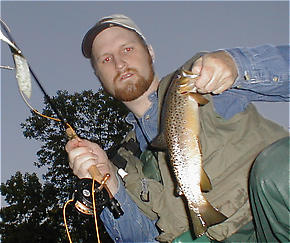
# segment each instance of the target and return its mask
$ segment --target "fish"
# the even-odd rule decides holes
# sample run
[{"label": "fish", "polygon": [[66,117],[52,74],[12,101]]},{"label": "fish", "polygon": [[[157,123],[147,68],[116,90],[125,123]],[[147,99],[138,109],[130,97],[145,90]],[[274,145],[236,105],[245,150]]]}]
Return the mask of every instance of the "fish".
[{"label": "fish", "polygon": [[151,144],[154,148],[167,149],[169,155],[171,167],[176,178],[178,190],[181,194],[185,196],[188,206],[193,226],[194,232],[197,237],[201,236],[206,232],[208,227],[225,221],[228,218],[209,203],[203,193],[211,190],[212,186],[210,180],[202,166],[202,159],[201,148],[199,138],[200,127],[199,114],[199,105],[205,105],[209,101],[197,92],[195,85],[195,81],[198,76],[188,71],[182,69],[179,75],[170,84],[165,97],[161,118],[160,134],[155,138]]}]

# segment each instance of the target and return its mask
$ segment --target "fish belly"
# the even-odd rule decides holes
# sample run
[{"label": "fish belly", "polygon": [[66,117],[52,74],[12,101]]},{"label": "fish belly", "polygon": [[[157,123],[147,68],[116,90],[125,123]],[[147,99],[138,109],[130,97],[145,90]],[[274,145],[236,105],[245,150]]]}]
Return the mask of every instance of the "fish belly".
[{"label": "fish belly", "polygon": [[175,111],[171,110],[171,118],[168,122],[167,135],[168,140],[167,142],[173,170],[179,185],[183,193],[189,202],[190,209],[191,209],[198,213],[198,206],[204,202],[200,187],[201,161],[201,154],[199,148],[198,136],[199,128],[198,104],[188,96],[179,95],[180,97],[176,97],[176,103],[172,107]]}]

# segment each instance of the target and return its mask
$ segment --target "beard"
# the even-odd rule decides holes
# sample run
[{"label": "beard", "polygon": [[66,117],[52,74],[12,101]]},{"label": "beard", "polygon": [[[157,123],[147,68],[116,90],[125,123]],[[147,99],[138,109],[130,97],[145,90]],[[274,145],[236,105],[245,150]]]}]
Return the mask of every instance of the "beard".
[{"label": "beard", "polygon": [[[148,90],[152,83],[154,78],[154,74],[152,64],[148,79],[140,75],[136,69],[132,68],[129,68],[125,71],[128,72],[133,73],[134,75],[133,79],[128,79],[124,84],[120,85],[116,85],[114,97],[119,100],[122,101],[126,102],[131,101],[136,99],[142,95]],[[120,79],[121,74],[119,74],[115,77],[115,81]]]}]

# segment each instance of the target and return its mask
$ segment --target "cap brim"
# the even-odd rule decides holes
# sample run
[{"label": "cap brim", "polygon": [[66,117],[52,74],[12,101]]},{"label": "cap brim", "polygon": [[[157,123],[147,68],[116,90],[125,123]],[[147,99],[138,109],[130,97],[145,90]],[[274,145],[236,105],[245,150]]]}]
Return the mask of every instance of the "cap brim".
[{"label": "cap brim", "polygon": [[112,23],[103,23],[103,24],[96,26],[96,25],[91,28],[86,34],[83,39],[82,44],[82,51],[83,55],[87,58],[91,58],[92,45],[95,38],[100,32],[109,27],[111,27]]}]

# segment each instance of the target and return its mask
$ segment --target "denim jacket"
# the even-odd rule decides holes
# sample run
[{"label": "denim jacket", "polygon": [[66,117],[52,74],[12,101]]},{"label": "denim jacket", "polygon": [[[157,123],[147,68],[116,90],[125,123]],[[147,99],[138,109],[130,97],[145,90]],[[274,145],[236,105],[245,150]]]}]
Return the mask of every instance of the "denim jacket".
[{"label": "denim jacket", "polygon": [[[221,94],[213,96],[213,102],[216,113],[226,119],[229,119],[239,112],[243,112],[251,101],[289,101],[289,46],[278,46],[264,45],[252,48],[242,48],[226,49],[225,51],[229,53],[235,61],[238,69],[238,76],[231,89],[225,91]],[[118,219],[114,219],[111,213],[106,209],[101,213],[101,218],[106,228],[112,239],[116,242],[157,242],[153,239],[158,236],[158,232],[155,226],[155,221],[148,218],[140,211],[134,202],[125,191],[125,187],[119,182],[119,189],[115,197],[119,202],[125,214]],[[152,93],[149,98],[153,104],[139,121],[140,127],[137,123],[134,116],[130,113],[126,120],[135,127],[136,135],[142,151],[146,149],[147,143],[144,137],[145,134],[148,141],[152,141],[157,135],[158,131],[158,100],[157,93]]]}]

